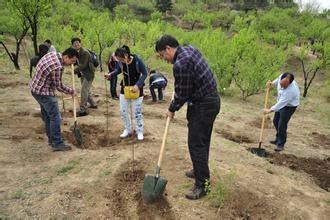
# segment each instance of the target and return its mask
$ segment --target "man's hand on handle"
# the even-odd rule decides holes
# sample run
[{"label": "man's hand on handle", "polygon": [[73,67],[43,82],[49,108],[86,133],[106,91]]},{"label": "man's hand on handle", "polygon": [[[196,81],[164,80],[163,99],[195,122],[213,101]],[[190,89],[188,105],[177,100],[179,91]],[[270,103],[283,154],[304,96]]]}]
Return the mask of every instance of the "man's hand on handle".
[{"label": "man's hand on handle", "polygon": [[168,117],[172,120],[174,118],[175,114],[175,112],[171,112],[169,111],[166,113],[167,117]]},{"label": "man's hand on handle", "polygon": [[269,88],[272,86],[272,81],[270,80],[269,79],[266,83],[266,87]]}]

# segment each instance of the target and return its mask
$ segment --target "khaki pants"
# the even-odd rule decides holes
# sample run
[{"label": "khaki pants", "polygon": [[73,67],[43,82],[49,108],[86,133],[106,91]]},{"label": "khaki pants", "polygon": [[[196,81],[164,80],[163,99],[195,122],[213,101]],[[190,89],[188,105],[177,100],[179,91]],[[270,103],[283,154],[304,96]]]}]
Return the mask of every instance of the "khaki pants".
[{"label": "khaki pants", "polygon": [[92,106],[96,106],[96,104],[91,95],[90,89],[91,89],[92,84],[93,80],[89,81],[87,80],[83,77],[81,77],[81,86],[82,84],[81,91],[80,109],[80,111],[85,112],[87,108],[87,103],[91,104],[89,105]]}]

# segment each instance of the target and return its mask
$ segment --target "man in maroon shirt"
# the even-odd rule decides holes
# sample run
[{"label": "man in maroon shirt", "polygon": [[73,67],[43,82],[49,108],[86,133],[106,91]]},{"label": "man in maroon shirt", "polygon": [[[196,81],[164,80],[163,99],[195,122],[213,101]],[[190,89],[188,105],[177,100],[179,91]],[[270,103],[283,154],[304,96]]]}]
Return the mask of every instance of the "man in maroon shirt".
[{"label": "man in maroon shirt", "polygon": [[58,105],[57,99],[55,95],[55,89],[66,94],[74,95],[74,91],[72,88],[65,86],[62,82],[62,74],[65,66],[75,63],[78,57],[78,53],[74,48],[69,48],[62,53],[51,52],[42,57],[38,63],[36,67],[36,71],[34,75],[29,84],[31,91],[32,95],[40,105],[42,118],[45,123],[47,138],[48,136],[48,143],[53,149],[53,151],[66,151],[71,149],[70,146],[65,144],[61,136],[61,132],[60,128],[61,118],[59,110]]}]

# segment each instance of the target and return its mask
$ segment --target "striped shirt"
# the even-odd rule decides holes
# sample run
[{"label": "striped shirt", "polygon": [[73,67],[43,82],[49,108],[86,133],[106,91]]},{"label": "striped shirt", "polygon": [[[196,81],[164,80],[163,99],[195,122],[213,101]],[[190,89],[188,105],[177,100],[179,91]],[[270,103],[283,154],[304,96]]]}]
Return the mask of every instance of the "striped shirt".
[{"label": "striped shirt", "polygon": [[170,112],[174,112],[178,110],[183,106],[185,102],[194,102],[204,97],[217,92],[217,86],[216,81],[212,72],[208,64],[199,51],[191,46],[178,46],[173,61],[173,72],[175,80],[175,94],[174,99],[171,103],[169,109]]},{"label": "striped shirt", "polygon": [[73,89],[64,85],[62,82],[62,75],[64,68],[61,53],[50,52],[41,58],[36,67],[36,71],[29,84],[32,93],[35,94],[40,95],[55,96],[55,89],[66,94],[73,94]]}]

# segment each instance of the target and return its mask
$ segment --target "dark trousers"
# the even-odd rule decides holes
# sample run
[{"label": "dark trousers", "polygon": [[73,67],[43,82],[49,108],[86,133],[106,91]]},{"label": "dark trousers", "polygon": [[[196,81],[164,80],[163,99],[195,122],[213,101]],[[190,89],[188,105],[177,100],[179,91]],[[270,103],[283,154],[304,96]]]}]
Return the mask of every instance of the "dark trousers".
[{"label": "dark trousers", "polygon": [[150,91],[152,98],[153,101],[157,101],[157,99],[156,94],[154,90],[157,88],[158,90],[158,98],[159,100],[163,100],[163,90],[165,87],[165,83],[164,81],[160,81],[155,83],[150,86]]},{"label": "dark trousers", "polygon": [[203,98],[197,102],[191,103],[188,104],[187,114],[188,126],[188,145],[193,167],[195,178],[195,186],[205,187],[205,183],[210,179],[210,176],[208,164],[210,143],[213,126],[216,117],[220,110],[220,98],[218,94],[214,94]]},{"label": "dark trousers", "polygon": [[111,97],[118,97],[116,89],[117,83],[117,75],[112,75],[110,78],[110,91]]},{"label": "dark trousers", "polygon": [[57,146],[63,143],[63,140],[61,136],[61,131],[60,126],[61,122],[61,118],[58,106],[57,98],[54,96],[39,95],[35,94],[32,93],[33,96],[39,104],[40,105],[42,118],[45,123],[46,132],[48,139],[48,143],[54,145],[52,146]]},{"label": "dark trousers", "polygon": [[273,119],[273,123],[275,127],[277,132],[276,135],[276,142],[277,146],[279,146],[284,147],[287,137],[287,126],[289,121],[291,117],[294,113],[296,109],[296,107],[288,107],[288,106],[281,109],[277,112],[276,111]]}]

